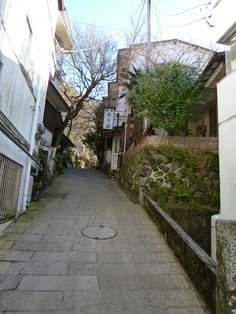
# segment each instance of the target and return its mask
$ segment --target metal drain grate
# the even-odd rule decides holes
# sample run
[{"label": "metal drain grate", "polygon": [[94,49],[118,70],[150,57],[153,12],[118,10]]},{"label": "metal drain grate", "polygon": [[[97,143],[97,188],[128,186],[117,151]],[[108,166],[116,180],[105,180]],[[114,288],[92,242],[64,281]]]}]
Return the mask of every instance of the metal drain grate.
[{"label": "metal drain grate", "polygon": [[116,235],[117,237],[117,231],[112,228],[101,225],[96,225],[92,226],[88,226],[82,229],[81,234],[86,237],[91,239],[100,240],[104,240],[114,238]]}]

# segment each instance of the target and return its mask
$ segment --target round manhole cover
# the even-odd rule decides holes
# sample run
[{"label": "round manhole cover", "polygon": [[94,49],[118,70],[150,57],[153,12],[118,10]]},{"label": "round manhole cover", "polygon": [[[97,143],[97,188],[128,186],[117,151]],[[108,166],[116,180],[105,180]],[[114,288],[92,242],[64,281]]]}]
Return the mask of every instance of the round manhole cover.
[{"label": "round manhole cover", "polygon": [[92,226],[88,226],[83,229],[82,228],[81,234],[86,237],[89,238],[99,240],[103,240],[112,238],[116,236],[117,234],[117,232],[113,229],[112,228],[101,225]]}]

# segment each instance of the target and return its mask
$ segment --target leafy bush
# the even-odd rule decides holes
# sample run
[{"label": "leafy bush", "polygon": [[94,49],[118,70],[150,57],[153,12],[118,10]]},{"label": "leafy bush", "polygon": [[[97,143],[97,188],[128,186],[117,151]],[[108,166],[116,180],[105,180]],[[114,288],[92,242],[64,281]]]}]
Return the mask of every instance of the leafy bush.
[{"label": "leafy bush", "polygon": [[206,95],[204,86],[200,79],[198,71],[196,68],[184,65],[178,62],[168,62],[159,65],[156,69],[147,69],[137,75],[135,82],[129,89],[128,98],[130,103],[133,105],[134,111],[139,117],[148,117],[151,121],[151,126],[158,128],[162,128],[170,132],[178,128],[188,134],[188,122],[197,122],[199,118],[194,109],[195,106],[205,100]]},{"label": "leafy bush", "polygon": [[55,171],[56,173],[61,174],[64,172],[64,168],[66,167],[66,156],[60,153],[56,153],[56,155],[54,159],[54,163]]}]

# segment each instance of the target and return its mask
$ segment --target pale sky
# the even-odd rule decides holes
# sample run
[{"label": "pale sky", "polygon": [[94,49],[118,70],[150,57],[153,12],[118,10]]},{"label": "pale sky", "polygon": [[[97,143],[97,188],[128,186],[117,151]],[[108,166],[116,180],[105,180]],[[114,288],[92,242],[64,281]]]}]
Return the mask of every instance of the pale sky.
[{"label": "pale sky", "polygon": [[[214,19],[209,17],[212,13],[212,8],[210,4],[211,0],[151,0],[152,6],[151,12],[152,20],[151,30],[152,36],[152,41],[156,40],[173,39],[180,39],[209,48],[215,48],[214,26]],[[143,25],[142,32],[146,33],[146,27],[145,23],[146,19],[147,0],[65,0],[65,3],[71,23],[75,22],[82,26],[89,24],[94,24],[112,36],[117,42],[119,48],[126,47],[125,35],[132,29],[131,22],[132,18],[135,27]]]}]

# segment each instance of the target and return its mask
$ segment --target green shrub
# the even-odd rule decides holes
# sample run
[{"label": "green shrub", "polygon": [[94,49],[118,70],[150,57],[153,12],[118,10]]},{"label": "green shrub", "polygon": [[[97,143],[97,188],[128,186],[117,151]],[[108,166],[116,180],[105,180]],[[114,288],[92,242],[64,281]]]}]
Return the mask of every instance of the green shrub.
[{"label": "green shrub", "polygon": [[64,168],[66,167],[66,159],[65,155],[64,155],[60,153],[56,153],[56,155],[54,159],[54,165],[56,173],[61,174],[64,172]]}]

